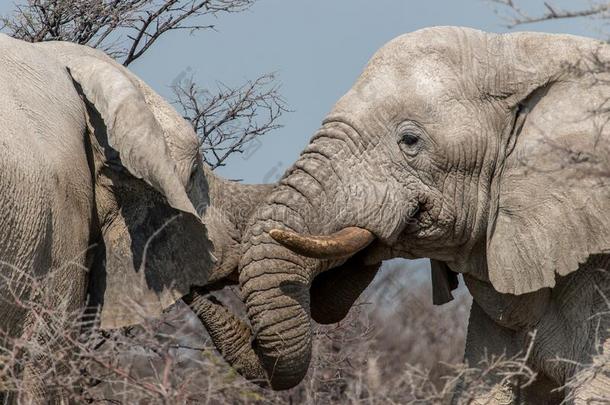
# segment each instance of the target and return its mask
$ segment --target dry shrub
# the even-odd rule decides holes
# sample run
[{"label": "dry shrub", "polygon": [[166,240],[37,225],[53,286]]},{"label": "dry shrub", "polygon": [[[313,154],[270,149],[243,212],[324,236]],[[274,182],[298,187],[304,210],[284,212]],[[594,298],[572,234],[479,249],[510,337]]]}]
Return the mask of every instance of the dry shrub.
[{"label": "dry shrub", "polygon": [[[83,321],[82,314],[50,309],[43,304],[19,303],[36,311],[35,329],[27,337],[15,338],[4,335],[1,355],[4,388],[17,394],[26,389],[22,372],[26,360],[42,366],[40,377],[49,391],[80,403],[153,404],[212,403],[274,403],[423,404],[447,403],[458,387],[463,393],[458,403],[466,403],[474,397],[486,393],[498,378],[527,385],[535,375],[525,364],[528,353],[516,358],[491,358],[474,369],[461,363],[470,299],[463,287],[456,291],[454,301],[441,307],[432,306],[428,271],[424,268],[406,268],[403,263],[393,262],[383,270],[345,320],[336,325],[316,326],[312,364],[305,380],[296,388],[283,392],[266,391],[243,380],[218,356],[205,332],[187,306],[179,302],[160,320],[147,320],[140,326],[112,332],[99,332]],[[570,383],[572,388],[591,377],[593,373],[608,372],[609,357],[607,352],[601,354]],[[238,311],[242,311],[235,290],[227,290],[221,298]]]}]

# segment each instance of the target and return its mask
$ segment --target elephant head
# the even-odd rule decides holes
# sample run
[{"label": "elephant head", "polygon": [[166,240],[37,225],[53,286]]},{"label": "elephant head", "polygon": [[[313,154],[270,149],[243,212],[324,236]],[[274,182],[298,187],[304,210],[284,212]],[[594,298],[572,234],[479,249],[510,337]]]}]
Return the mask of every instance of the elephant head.
[{"label": "elephant head", "polygon": [[236,284],[241,234],[251,210],[269,192],[271,185],[244,185],[219,178],[203,163],[196,134],[190,125],[165,101],[136,76],[103,53],[91,48],[64,42],[35,44],[66,68],[77,94],[75,98],[83,103],[82,111],[86,121],[85,141],[94,191],[90,243],[95,247],[91,250],[88,294],[91,306],[100,308],[101,328],[115,328],[139,323],[146,318],[159,316],[163,310],[188,293],[192,287],[221,283]]},{"label": "elephant head", "polygon": [[[609,134],[591,114],[607,100],[608,88],[600,78],[607,73],[593,69],[595,59],[608,60],[608,48],[598,42],[578,37],[529,33],[498,35],[462,28],[445,27],[420,30],[393,40],[377,52],[351,90],[340,99],[298,159],[255,212],[245,232],[240,268],[240,284],[252,331],[240,324],[233,329],[253,336],[237,350],[220,341],[221,350],[233,364],[253,364],[275,388],[289,388],[304,377],[311,357],[311,318],[325,323],[340,319],[374,275],[381,261],[396,257],[433,259],[435,302],[447,302],[456,283],[454,270],[490,281],[498,292],[521,294],[554,285],[555,276],[573,272],[588,256],[610,249],[610,194],[599,173],[609,154],[595,147],[605,147]],[[239,324],[234,318],[222,322]]]}]

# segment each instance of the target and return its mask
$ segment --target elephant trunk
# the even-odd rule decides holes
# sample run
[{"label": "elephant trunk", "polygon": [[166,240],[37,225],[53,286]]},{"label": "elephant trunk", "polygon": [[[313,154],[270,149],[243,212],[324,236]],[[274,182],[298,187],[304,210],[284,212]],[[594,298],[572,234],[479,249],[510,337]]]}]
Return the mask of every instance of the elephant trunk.
[{"label": "elephant trunk", "polygon": [[206,297],[207,291],[195,288],[191,293],[183,298],[184,302],[191,308],[208,332],[214,344],[225,360],[240,374],[248,380],[263,387],[268,387],[267,375],[261,364],[258,356],[251,346],[251,335],[249,327],[233,314],[212,296]]},{"label": "elephant trunk", "polygon": [[[287,249],[274,239],[285,235],[291,241],[291,236],[303,234],[330,234],[351,224],[344,214],[354,211],[348,205],[348,199],[331,161],[319,150],[326,149],[330,155],[344,146],[344,140],[328,135],[339,131],[325,127],[320,131],[298,161],[255,213],[245,233],[240,268],[240,287],[254,335],[253,345],[259,356],[273,387],[285,389],[295,386],[305,377],[311,358],[312,342],[310,296],[310,288],[315,276],[324,271],[343,263],[347,258],[341,244],[329,239],[304,240],[297,237],[292,241],[301,246],[322,249],[321,254],[315,258]],[[344,240],[349,239],[361,248],[371,241],[367,236],[362,234],[358,241],[343,233]]]},{"label": "elephant trunk", "polygon": [[[212,341],[223,357],[238,373],[248,380],[261,386],[281,390],[292,388],[303,379],[307,371],[311,356],[311,327],[309,305],[309,282],[285,273],[276,272],[268,275],[252,276],[244,285],[248,315],[252,323],[252,329],[232,313],[213,297],[206,296],[206,292],[195,289],[183,299],[197,316],[210,335]],[[277,268],[282,268],[282,263],[274,263],[262,261],[247,268],[248,273],[268,273],[267,265],[273,265]]]},{"label": "elephant trunk", "polygon": [[276,244],[266,232],[261,238],[264,242],[252,246],[245,252],[250,262],[243,266],[240,275],[241,289],[254,336],[253,345],[268,376],[271,386],[275,389],[287,389],[296,385],[304,378],[310,362],[312,342],[309,287],[314,274],[311,267],[304,263],[302,258],[295,255],[291,258],[292,253]]},{"label": "elephant trunk", "polygon": [[[203,291],[194,290],[184,300],[194,312],[209,332],[213,342],[227,362],[245,378],[262,386],[269,386],[276,390],[288,389],[298,384],[306,375],[311,355],[311,324],[309,287],[319,265],[319,261],[298,256],[275,242],[268,232],[281,224],[295,230],[306,231],[301,218],[286,213],[288,206],[281,210],[265,204],[266,210],[258,210],[254,215],[255,221],[245,230],[240,267],[240,286],[251,327],[242,322],[219,303],[205,296]],[[284,201],[287,195],[274,190],[269,197]]]},{"label": "elephant trunk", "polygon": [[[314,278],[322,272],[342,265],[358,250],[367,246],[380,228],[371,222],[379,205],[373,199],[380,193],[368,193],[359,198],[353,199],[354,185],[369,184],[359,177],[350,179],[338,177],[342,171],[333,164],[348,164],[346,160],[330,159],[344,153],[349,160],[352,147],[344,125],[328,124],[318,133],[294,166],[254,212],[243,234],[239,271],[240,289],[250,323],[250,330],[223,310],[215,311],[212,303],[201,304],[199,309],[191,302],[191,306],[210,330],[217,328],[221,332],[214,341],[229,363],[248,379],[260,381],[263,373],[265,382],[274,389],[288,389],[298,384],[306,375],[311,358],[312,344],[310,289]],[[325,321],[337,318],[325,316],[323,310],[318,312]],[[302,235],[332,235],[309,238]]]}]

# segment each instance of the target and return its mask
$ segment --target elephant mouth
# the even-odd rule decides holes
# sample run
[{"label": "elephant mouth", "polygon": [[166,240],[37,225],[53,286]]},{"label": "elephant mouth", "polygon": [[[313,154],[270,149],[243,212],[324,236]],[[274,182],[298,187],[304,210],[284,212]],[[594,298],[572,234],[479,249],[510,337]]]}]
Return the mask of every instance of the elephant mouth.
[{"label": "elephant mouth", "polygon": [[418,239],[426,239],[427,235],[435,226],[433,215],[433,208],[428,199],[425,199],[416,203],[409,212],[405,226],[402,232],[403,237],[406,237],[414,242]]}]

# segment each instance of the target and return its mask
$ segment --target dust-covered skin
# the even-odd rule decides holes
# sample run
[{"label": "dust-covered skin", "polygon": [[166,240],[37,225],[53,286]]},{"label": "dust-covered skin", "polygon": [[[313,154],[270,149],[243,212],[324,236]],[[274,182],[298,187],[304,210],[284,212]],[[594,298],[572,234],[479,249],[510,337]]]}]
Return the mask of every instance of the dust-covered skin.
[{"label": "dust-covered skin", "polygon": [[[74,311],[84,308],[88,296],[90,305],[100,306],[100,327],[113,328],[134,324],[160,313],[190,291],[191,287],[236,280],[241,234],[252,209],[270,191],[270,186],[242,185],[217,178],[202,162],[197,138],[192,128],[171,106],[139,79],[100,51],[70,43],[54,42],[31,44],[0,35],[0,208],[0,238],[1,282],[0,329],[9,336],[16,337],[29,333],[30,339],[37,339],[30,329],[35,315],[25,309],[28,301],[43,302],[54,310]],[[42,381],[36,381],[37,370],[25,368],[23,377],[31,380],[31,391],[21,401],[46,402]]]},{"label": "dust-covered skin", "polygon": [[[322,322],[339,320],[370,281],[381,261],[396,257],[433,259],[434,303],[448,302],[457,283],[456,273],[462,273],[474,300],[465,357],[474,366],[484,354],[521,353],[527,346],[530,332],[537,330],[529,362],[540,378],[537,393],[562,384],[579,369],[574,363],[589,363],[598,343],[608,342],[608,318],[594,315],[608,309],[602,294],[609,296],[610,202],[607,113],[610,74],[597,63],[610,60],[609,46],[598,41],[572,36],[535,33],[491,34],[465,28],[441,27],[421,30],[394,39],[375,54],[351,90],[339,100],[293,166],[257,210],[245,231],[240,268],[240,284],[255,338],[252,347],[275,388],[295,386],[305,375],[311,355],[311,317]],[[304,235],[329,235],[348,227],[362,228],[375,236],[375,241],[352,257],[322,260],[301,256],[278,244],[276,228]],[[610,398],[610,385],[598,380],[580,388],[584,392]],[[330,243],[320,238],[304,244],[300,252]],[[333,281],[333,288],[323,288],[325,279]],[[556,355],[570,362],[556,362]],[[331,311],[320,311],[320,303]]]}]

